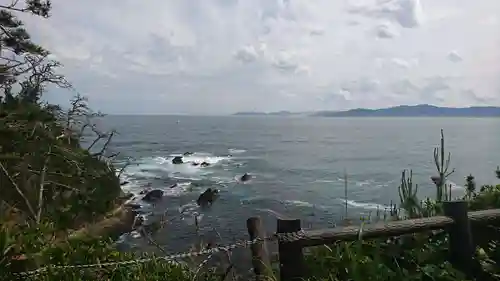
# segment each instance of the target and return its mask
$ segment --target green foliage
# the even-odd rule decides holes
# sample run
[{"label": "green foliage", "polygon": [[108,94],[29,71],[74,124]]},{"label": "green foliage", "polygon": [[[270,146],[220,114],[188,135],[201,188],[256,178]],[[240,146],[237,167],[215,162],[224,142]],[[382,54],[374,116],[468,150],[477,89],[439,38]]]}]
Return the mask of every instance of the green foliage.
[{"label": "green foliage", "polygon": [[[49,108],[31,103],[24,103],[16,96],[11,101],[0,104],[0,164],[4,169],[2,174],[8,179],[5,183],[5,195],[3,199],[10,205],[18,208],[34,217],[40,197],[43,203],[42,219],[57,216],[56,224],[62,228],[70,226],[74,222],[82,222],[109,211],[115,200],[120,194],[119,180],[116,176],[113,168],[97,156],[92,155],[89,151],[80,147],[79,140],[70,136],[64,137],[68,130],[64,128],[54,114]],[[26,196],[27,201],[23,201],[19,190]]]},{"label": "green foliage", "polygon": [[[82,241],[68,241],[69,245],[63,249],[59,247],[51,247],[47,239],[40,238],[41,233],[50,233],[51,227],[47,225],[34,228],[27,228],[16,234],[10,233],[8,228],[0,226],[0,251],[4,254],[0,256],[0,280],[13,280],[17,278],[13,273],[19,263],[12,257],[18,257],[29,251],[38,252],[44,248],[43,255],[37,257],[37,263],[55,266],[86,264],[101,264],[109,262],[121,262],[139,259],[151,259],[150,261],[124,266],[108,266],[100,268],[81,269],[67,268],[69,269],[50,268],[45,272],[30,276],[29,280],[39,281],[58,280],[94,280],[98,279],[118,281],[141,280],[194,280],[194,273],[185,265],[164,261],[152,255],[144,255],[140,256],[130,253],[118,252],[113,245],[112,241],[108,239],[94,239]],[[216,275],[211,272],[204,272],[198,276],[199,280],[215,280]],[[25,264],[31,265],[27,261]]]},{"label": "green foliage", "polygon": [[407,213],[410,218],[414,218],[421,213],[419,201],[417,195],[418,189],[418,185],[413,185],[412,175],[414,174],[410,170],[410,175],[407,179],[406,174],[406,170],[402,171],[401,183],[398,190],[401,204],[401,206]]},{"label": "green foliage", "polygon": [[478,194],[474,194],[469,202],[469,210],[480,210],[487,209],[500,208],[500,185],[492,186],[494,185],[485,185],[480,188],[480,192]]},{"label": "green foliage", "polygon": [[394,240],[376,240],[349,242],[341,242],[331,247],[325,246],[314,249],[312,255],[307,256],[307,260],[313,276],[308,280],[346,280],[361,281],[368,280],[372,281],[409,280],[465,280],[463,274],[452,267],[446,260],[446,249],[443,237],[425,234],[404,237],[402,241]]}]

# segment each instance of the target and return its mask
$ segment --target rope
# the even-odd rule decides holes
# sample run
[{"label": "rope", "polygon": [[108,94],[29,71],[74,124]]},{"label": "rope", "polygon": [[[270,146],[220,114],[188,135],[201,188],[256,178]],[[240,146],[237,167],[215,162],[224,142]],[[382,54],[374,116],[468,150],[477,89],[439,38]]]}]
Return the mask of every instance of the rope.
[{"label": "rope", "polygon": [[174,261],[180,259],[205,255],[212,255],[223,251],[225,252],[239,248],[245,248],[257,243],[266,241],[273,242],[271,241],[286,242],[292,242],[301,240],[304,236],[303,230],[290,233],[276,233],[269,237],[261,238],[257,238],[253,240],[243,240],[230,245],[220,246],[195,252],[186,252],[174,254],[166,256],[138,259],[125,261],[109,262],[94,264],[68,265],[48,265],[35,270],[23,272],[11,273],[15,276],[22,277],[34,276],[42,274],[50,270],[84,269],[101,269],[105,267],[133,266],[154,261]]}]

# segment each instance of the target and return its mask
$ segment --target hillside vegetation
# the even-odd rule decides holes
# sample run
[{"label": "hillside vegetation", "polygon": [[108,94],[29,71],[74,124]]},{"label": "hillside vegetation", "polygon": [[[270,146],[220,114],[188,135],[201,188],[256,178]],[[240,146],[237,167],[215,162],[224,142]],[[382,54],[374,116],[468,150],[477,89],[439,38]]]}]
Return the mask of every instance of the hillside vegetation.
[{"label": "hillside vegetation", "polygon": [[[70,281],[93,280],[131,281],[136,280],[231,280],[240,278],[231,273],[232,264],[228,253],[228,267],[220,265],[216,268],[204,267],[203,258],[184,264],[171,263],[160,259],[138,262],[130,261],[151,256],[116,251],[111,235],[97,237],[75,234],[109,216],[123,202],[119,179],[112,164],[113,156],[106,149],[115,132],[101,132],[93,120],[103,115],[91,111],[87,106],[86,100],[77,94],[68,110],[42,101],[43,93],[55,87],[65,88],[70,92],[76,91],[60,73],[59,63],[50,59],[49,52],[32,42],[18,15],[22,13],[48,18],[51,6],[48,1],[26,0],[0,6],[0,195],[0,280]],[[447,240],[442,234],[428,233],[388,240],[365,240],[313,248],[307,257],[311,275],[308,280],[466,280],[465,276],[447,263]],[[450,159],[444,157],[444,138],[440,148],[434,152],[438,175],[434,178],[436,185],[436,198],[421,201],[417,196],[417,187],[407,173],[403,173],[399,191],[403,213],[394,210],[390,219],[412,218],[442,214],[441,202],[451,199],[445,179],[454,171],[449,169]],[[469,201],[470,209],[500,208],[500,185],[477,188],[471,175],[467,180],[467,192],[464,198]],[[500,252],[497,247],[497,240],[479,247],[476,260],[484,270],[480,280],[498,280]],[[50,268],[27,276],[20,273],[51,265],[83,265],[94,263],[93,267],[71,268]],[[95,138],[91,139],[88,146],[83,146],[82,137],[91,133]],[[128,262],[121,266],[100,266],[107,262]],[[367,219],[366,224],[379,220],[379,216]],[[205,249],[210,246],[202,243],[196,249]]]},{"label": "hillside vegetation", "polygon": [[[76,91],[63,75],[59,75],[60,64],[52,59],[49,52],[32,41],[19,17],[21,13],[48,19],[51,8],[50,1],[35,0],[15,1],[8,5],[0,5],[0,202],[0,280],[24,279],[13,273],[34,269],[45,264],[76,264],[95,263],[116,260],[128,260],[134,258],[131,254],[117,252],[109,237],[87,237],[87,232],[82,230],[105,218],[123,203],[120,181],[111,162],[115,155],[107,155],[107,146],[115,132],[101,132],[93,120],[103,115],[90,111],[84,98],[77,93],[68,109],[41,101],[43,93],[56,87],[67,89],[69,93]],[[108,272],[110,280],[144,280],[144,272],[148,272],[147,280],[163,280],[165,275],[171,276],[170,280],[187,280],[191,278],[190,272],[179,266],[164,263],[150,264],[135,270],[126,269],[121,273],[114,271]],[[94,280],[107,275],[72,271],[48,273],[24,277],[28,280]],[[84,147],[81,140],[85,134],[90,145]],[[84,233],[73,238],[75,233]]]}]

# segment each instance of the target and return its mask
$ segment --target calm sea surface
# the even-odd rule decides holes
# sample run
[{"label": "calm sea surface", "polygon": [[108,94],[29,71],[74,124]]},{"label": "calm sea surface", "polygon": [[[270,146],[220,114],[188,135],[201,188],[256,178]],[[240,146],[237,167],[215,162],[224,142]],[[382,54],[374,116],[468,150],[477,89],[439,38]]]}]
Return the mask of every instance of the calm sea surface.
[{"label": "calm sea surface", "polygon": [[[105,127],[117,129],[120,134],[114,139],[112,150],[121,152],[120,166],[126,156],[134,159],[123,175],[123,180],[129,181],[124,190],[137,193],[149,184],[166,192],[163,201],[154,206],[144,205],[144,213],[150,222],[166,211],[171,223],[154,235],[154,239],[171,251],[186,251],[196,237],[194,217],[199,216],[200,235],[214,237],[214,227],[226,242],[247,237],[246,219],[257,215],[262,217],[269,232],[275,229],[276,214],[302,219],[304,228],[330,227],[342,218],[344,211],[344,168],[348,175],[348,196],[349,216],[356,217],[382,210],[393,201],[398,202],[397,188],[403,169],[412,169],[421,197],[434,195],[435,191],[429,178],[437,173],[433,162],[433,148],[439,144],[441,128],[445,131],[446,149],[452,153],[451,166],[457,170],[450,178],[453,194],[463,194],[464,178],[472,172],[478,183],[495,183],[494,170],[500,163],[500,119],[434,118],[363,118],[253,117],[121,116],[108,116],[104,121]],[[221,189],[221,196],[210,209],[200,210],[194,201],[208,186]],[[171,157],[186,152],[195,152],[184,161],[206,161],[213,164],[205,169],[188,165],[171,165]],[[143,240],[130,235],[125,240],[144,250],[152,250]],[[256,177],[246,184],[237,183],[236,178],[246,172]],[[177,182],[179,187],[167,188]]]}]

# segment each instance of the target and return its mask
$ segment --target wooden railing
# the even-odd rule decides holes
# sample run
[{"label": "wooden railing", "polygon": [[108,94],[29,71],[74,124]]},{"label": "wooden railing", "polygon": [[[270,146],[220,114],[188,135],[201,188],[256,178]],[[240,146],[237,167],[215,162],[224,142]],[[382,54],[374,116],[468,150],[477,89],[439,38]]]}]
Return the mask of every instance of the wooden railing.
[{"label": "wooden railing", "polygon": [[[500,236],[495,230],[491,231],[487,226],[498,224],[500,220],[500,209],[495,209],[471,212],[467,211],[467,202],[463,201],[443,202],[444,216],[437,216],[433,217],[371,224],[366,224],[362,227],[358,226],[339,227],[328,229],[302,231],[300,237],[291,241],[278,241],[280,281],[301,280],[308,274],[304,259],[303,248],[315,246],[333,244],[340,241],[351,241],[358,240],[362,230],[362,239],[377,238],[385,238],[433,230],[445,230],[449,235],[449,260],[455,267],[470,277],[477,277],[477,264],[473,259],[477,242],[484,244],[485,240],[500,239]],[[251,246],[254,271],[258,280],[264,280],[272,274],[267,247],[265,241]],[[277,233],[294,233],[301,230],[301,221],[297,219],[287,220],[277,219]],[[247,220],[247,226],[251,239],[265,236],[259,217],[254,217]]]}]

